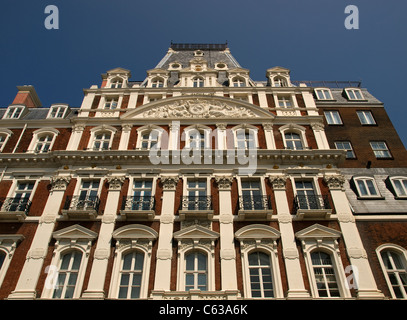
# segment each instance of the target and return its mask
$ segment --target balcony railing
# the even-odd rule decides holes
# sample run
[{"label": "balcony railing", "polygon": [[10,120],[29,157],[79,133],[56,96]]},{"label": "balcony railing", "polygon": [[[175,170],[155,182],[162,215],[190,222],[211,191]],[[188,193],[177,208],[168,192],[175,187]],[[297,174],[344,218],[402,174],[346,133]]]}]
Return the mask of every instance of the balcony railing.
[{"label": "balcony railing", "polygon": [[5,198],[0,200],[1,211],[4,212],[24,212],[26,216],[27,215],[29,211],[31,205],[31,201],[27,199],[23,198]]},{"label": "balcony railing", "polygon": [[154,210],[155,208],[155,198],[152,196],[124,196],[123,198],[121,211],[122,210],[141,211],[147,211]]},{"label": "balcony railing", "polygon": [[311,210],[316,210],[331,209],[327,194],[323,196],[321,195],[297,195],[294,200],[294,204],[296,209]]},{"label": "balcony railing", "polygon": [[180,210],[192,210],[196,211],[203,210],[212,210],[212,201],[211,196],[182,196],[181,199]]},{"label": "balcony railing", "polygon": [[74,211],[93,211],[98,212],[100,201],[99,197],[97,196],[89,196],[85,197],[79,196],[74,196],[70,197],[67,197],[66,201],[65,202],[63,210]]},{"label": "balcony railing", "polygon": [[272,210],[270,198],[269,196],[256,195],[247,195],[243,196],[239,196],[239,209],[242,210]]}]

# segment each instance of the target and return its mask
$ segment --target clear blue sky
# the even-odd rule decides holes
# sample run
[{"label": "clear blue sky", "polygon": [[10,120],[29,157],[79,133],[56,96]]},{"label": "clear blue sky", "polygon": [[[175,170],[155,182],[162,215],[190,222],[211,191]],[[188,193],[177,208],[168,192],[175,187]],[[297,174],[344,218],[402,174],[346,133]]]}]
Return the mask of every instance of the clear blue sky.
[{"label": "clear blue sky", "polygon": [[[83,97],[82,89],[101,82],[100,74],[115,67],[122,67],[132,70],[132,80],[144,80],[147,70],[154,67],[167,51],[171,41],[182,42],[222,43],[227,40],[232,53],[242,66],[250,69],[253,80],[265,80],[265,72],[268,67],[281,66],[291,69],[292,80],[361,80],[364,87],[385,104],[387,111],[403,142],[407,146],[406,106],[407,36],[407,1],[399,0],[249,0],[171,0],[140,1],[136,0],[2,0],[0,11],[0,56],[1,66],[0,89],[0,106],[4,107],[11,103],[17,91],[16,86],[30,84],[34,86],[44,106],[63,102],[79,108]],[[359,30],[347,30],[344,26],[346,6],[352,4],[359,7]],[[44,26],[44,21],[47,16],[44,12],[46,5],[56,5],[59,9],[59,30],[47,30]]]}]

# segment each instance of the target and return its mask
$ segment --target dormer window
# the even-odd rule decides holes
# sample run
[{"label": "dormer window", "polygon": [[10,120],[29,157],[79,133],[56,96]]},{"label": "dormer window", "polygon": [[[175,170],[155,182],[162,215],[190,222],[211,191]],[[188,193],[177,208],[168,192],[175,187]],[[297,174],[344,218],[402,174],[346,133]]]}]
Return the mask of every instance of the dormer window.
[{"label": "dormer window", "polygon": [[288,85],[286,79],[282,77],[278,76],[273,79],[274,85],[274,87],[287,87]]},{"label": "dormer window", "polygon": [[198,57],[202,57],[204,54],[201,50],[197,50],[195,51],[194,52],[194,56]]},{"label": "dormer window", "polygon": [[193,81],[193,87],[204,87],[204,80],[202,78],[196,77],[198,78],[194,78]]},{"label": "dormer window", "polygon": [[315,93],[317,97],[318,100],[333,100],[332,95],[330,90],[326,88],[318,88],[320,89],[315,89]]},{"label": "dormer window", "polygon": [[23,106],[9,106],[7,110],[7,111],[3,117],[3,119],[19,119],[24,110],[25,107]]},{"label": "dormer window", "polygon": [[159,78],[156,78],[152,80],[151,85],[152,88],[162,88],[164,86],[164,82],[163,79]]},{"label": "dormer window", "polygon": [[244,87],[246,86],[246,82],[244,78],[239,77],[235,77],[234,79],[233,77],[232,84],[233,82],[233,87]]},{"label": "dormer window", "polygon": [[63,119],[65,116],[67,112],[68,108],[67,106],[51,106],[50,110],[48,114],[47,118],[58,119]]},{"label": "dormer window", "polygon": [[121,79],[116,79],[112,81],[111,84],[111,88],[122,88],[123,86],[123,80]]},{"label": "dormer window", "polygon": [[352,88],[347,88],[349,89],[345,89],[345,91],[349,100],[364,100],[364,98],[360,89]]}]

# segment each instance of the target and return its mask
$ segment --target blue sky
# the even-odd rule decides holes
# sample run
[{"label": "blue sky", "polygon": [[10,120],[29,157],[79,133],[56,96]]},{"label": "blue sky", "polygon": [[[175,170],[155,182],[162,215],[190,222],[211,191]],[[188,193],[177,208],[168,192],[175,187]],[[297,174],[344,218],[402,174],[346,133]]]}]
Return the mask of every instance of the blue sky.
[{"label": "blue sky", "polygon": [[[407,9],[407,1],[395,0],[278,0],[208,0],[204,1],[188,0],[160,0],[150,1],[128,0],[34,0],[2,0],[0,12],[0,57],[2,73],[0,80],[0,106],[4,107],[11,103],[17,91],[16,86],[30,84],[34,86],[44,106],[63,102],[79,108],[83,97],[82,89],[101,82],[100,74],[115,67],[122,67],[132,70],[132,80],[144,80],[147,70],[154,67],[165,54],[171,42],[228,43],[232,53],[242,66],[249,69],[254,80],[265,80],[265,70],[278,65],[291,69],[292,80],[362,80],[362,85],[385,104],[386,109],[403,142],[407,147],[407,127],[405,123],[405,91],[407,63],[407,23],[405,16]],[[347,30],[344,25],[345,17],[345,7],[351,4],[359,8],[359,30]],[[47,5],[56,5],[59,10],[59,30],[47,30],[44,26],[44,21],[47,16],[44,12]]]}]

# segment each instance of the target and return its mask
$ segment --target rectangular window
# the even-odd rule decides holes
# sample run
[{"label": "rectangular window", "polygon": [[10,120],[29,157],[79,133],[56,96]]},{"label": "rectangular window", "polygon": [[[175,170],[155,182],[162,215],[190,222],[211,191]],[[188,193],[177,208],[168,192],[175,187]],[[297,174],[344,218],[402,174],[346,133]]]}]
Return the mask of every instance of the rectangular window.
[{"label": "rectangular window", "polygon": [[318,100],[331,100],[333,99],[331,93],[329,89],[315,89],[316,97],[317,95]]},{"label": "rectangular window", "polygon": [[109,98],[111,99],[106,99],[105,105],[104,109],[108,109],[112,110],[117,108],[118,106],[118,99],[116,98]]},{"label": "rectangular window", "polygon": [[377,159],[378,158],[391,158],[391,154],[385,142],[383,141],[372,141],[374,142],[370,142],[371,147]]},{"label": "rectangular window", "polygon": [[291,98],[282,96],[278,97],[278,103],[279,107],[284,108],[291,108],[292,106]]},{"label": "rectangular window", "polygon": [[407,197],[407,178],[406,178],[400,177],[402,178],[393,178],[392,177],[391,182],[398,197]]},{"label": "rectangular window", "polygon": [[131,210],[153,210],[154,200],[152,195],[153,191],[152,189],[153,187],[153,180],[134,180],[133,187],[133,195],[131,203]]},{"label": "rectangular window", "polygon": [[372,111],[357,111],[357,114],[362,125],[376,125],[376,123],[371,112]]},{"label": "rectangular window", "polygon": [[324,111],[324,113],[326,120],[329,125],[338,125],[342,124],[342,121],[340,115],[338,111]]},{"label": "rectangular window", "polygon": [[373,178],[358,178],[356,179],[355,180],[356,186],[360,197],[375,197],[380,196]]},{"label": "rectangular window", "polygon": [[360,89],[345,89],[349,100],[363,100],[364,98],[362,94]]},{"label": "rectangular window", "polygon": [[20,107],[9,107],[5,115],[4,114],[4,119],[18,119],[21,115],[22,112],[24,108],[23,106],[18,106]]},{"label": "rectangular window", "polygon": [[348,159],[352,159],[356,158],[354,151],[353,151],[351,143],[348,141],[338,141],[340,142],[335,142],[336,149],[341,150],[346,150],[346,158]]},{"label": "rectangular window", "polygon": [[183,203],[182,205],[184,209],[193,210],[209,210],[211,207],[210,197],[207,196],[207,181],[201,179],[195,180],[197,179],[188,179],[187,184],[186,193],[186,197],[183,198]]},{"label": "rectangular window", "polygon": [[61,119],[64,118],[67,108],[66,106],[52,106],[49,112],[48,117],[49,118]]}]

